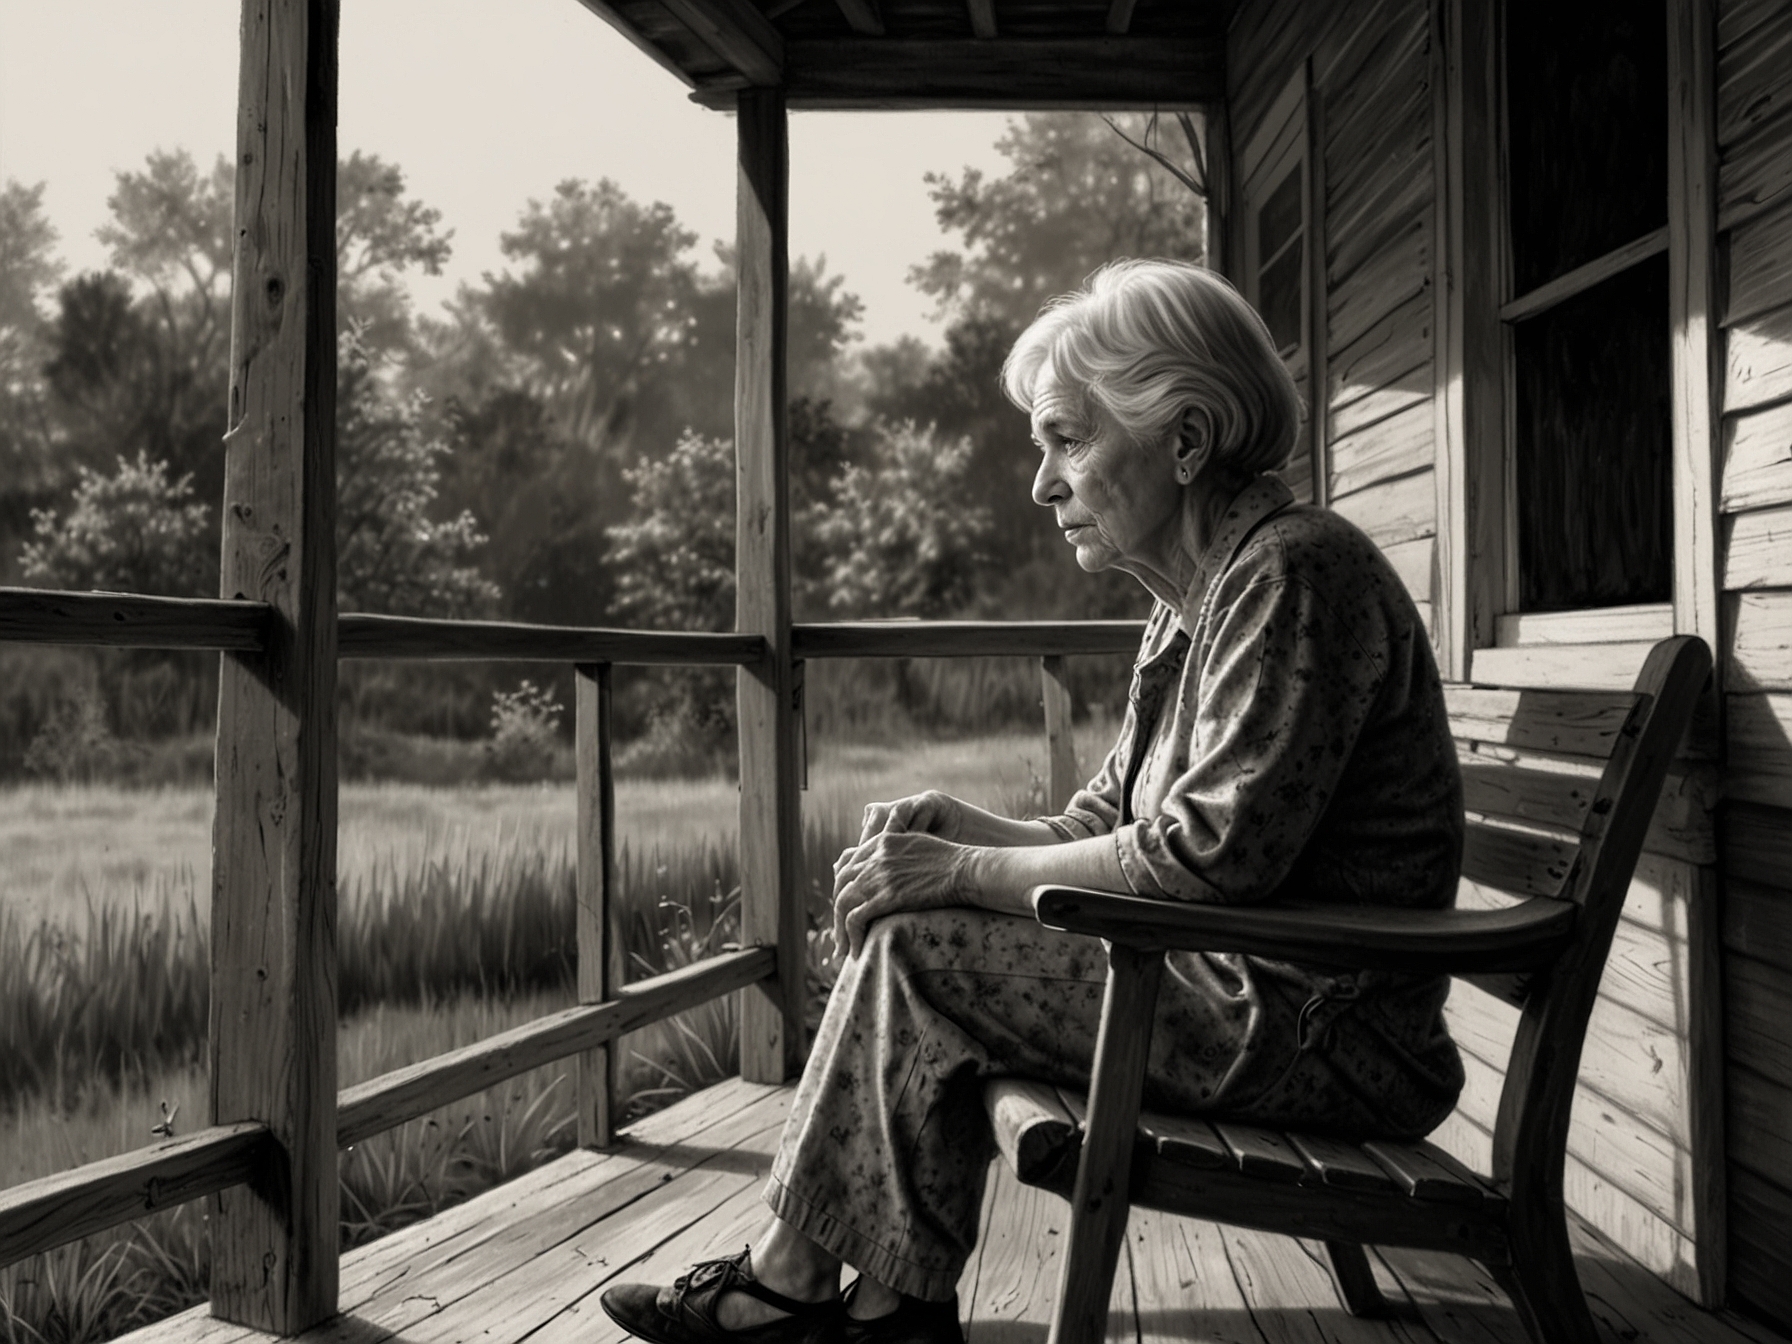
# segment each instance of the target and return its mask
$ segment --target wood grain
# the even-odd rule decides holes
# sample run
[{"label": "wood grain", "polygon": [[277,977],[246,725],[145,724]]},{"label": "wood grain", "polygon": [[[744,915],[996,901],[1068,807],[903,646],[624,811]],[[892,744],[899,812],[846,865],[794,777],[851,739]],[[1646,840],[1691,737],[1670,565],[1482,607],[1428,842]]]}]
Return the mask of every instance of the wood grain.
[{"label": "wood grain", "polygon": [[1731,514],[1723,520],[1723,562],[1722,587],[1728,591],[1755,588],[1792,588],[1792,505]]},{"label": "wood grain", "polygon": [[1437,535],[1437,506],[1434,474],[1424,470],[1350,494],[1333,497],[1331,508],[1358,526],[1383,549]]},{"label": "wood grain", "polygon": [[1632,684],[1652,646],[1648,641],[1565,645],[1535,645],[1476,649],[1470,658],[1469,680],[1490,686],[1548,689],[1624,690]]},{"label": "wood grain", "polygon": [[805,955],[795,671],[791,627],[791,532],[787,399],[789,141],[784,96],[779,92],[746,91],[738,98],[736,263],[738,276],[735,435],[737,462],[737,630],[763,639],[769,657],[757,667],[743,668],[737,682],[741,793],[739,827],[743,944],[775,949],[778,980],[741,996],[740,1029],[741,1076],[760,1082],[779,1082],[799,1067],[804,1054],[803,996]]},{"label": "wood grain", "polygon": [[[785,44],[783,86],[792,110],[997,108],[1015,110],[1129,109],[1152,104],[1166,109],[1198,107],[1223,95],[1224,39],[1217,32],[1212,38],[1111,36],[1084,39],[1024,38],[806,39]],[[699,92],[693,96],[706,105],[723,106],[732,99],[732,91]]]},{"label": "wood grain", "polygon": [[1737,799],[1726,806],[1720,837],[1724,874],[1772,886],[1786,886],[1788,874],[1792,874],[1792,807],[1759,804]]},{"label": "wood grain", "polygon": [[264,1176],[277,1159],[266,1127],[252,1122],[210,1128],[0,1191],[0,1268],[161,1209],[169,1208]]},{"label": "wood grain", "polygon": [[660,0],[664,5],[719,57],[755,85],[773,85],[779,82],[784,65],[783,37],[749,0]]},{"label": "wood grain", "polygon": [[1719,168],[1718,219],[1719,229],[1732,229],[1792,198],[1792,110],[1786,110],[1769,120],[1753,126],[1745,137],[1724,146]]},{"label": "wood grain", "polygon": [[1722,316],[1725,326],[1792,303],[1792,256],[1788,256],[1787,243],[1792,237],[1792,201],[1731,231],[1730,238],[1728,281]]},{"label": "wood grain", "polygon": [[[1774,693],[1755,695],[1734,695],[1727,697],[1726,731],[1728,752],[1725,788],[1728,798],[1792,810],[1792,694]],[[1730,812],[1725,817],[1730,847],[1748,830],[1737,831],[1738,814]],[[1737,859],[1727,852],[1726,862],[1733,871]]]},{"label": "wood grain", "polygon": [[1722,484],[1722,507],[1729,512],[1792,503],[1792,401],[1749,413],[1725,417]]},{"label": "wood grain", "polygon": [[1792,306],[1785,306],[1735,324],[1728,331],[1724,368],[1723,403],[1726,413],[1734,413],[1792,397]]},{"label": "wood grain", "polygon": [[680,666],[755,665],[766,656],[764,639],[750,633],[661,632],[500,622],[402,617],[348,613],[341,616],[338,647],[342,658],[416,659],[438,661],[538,661],[565,663]]},{"label": "wood grain", "polygon": [[344,1148],[431,1110],[543,1065],[613,1042],[623,1034],[761,981],[775,973],[774,949],[750,946],[623,987],[606,1003],[572,1007],[406,1068],[395,1070],[342,1091],[335,1113],[335,1140]]},{"label": "wood grain", "polygon": [[1078,768],[1072,718],[1072,701],[1063,657],[1049,654],[1041,660],[1041,688],[1048,763],[1047,806],[1053,812],[1062,812],[1083,781]]},{"label": "wood grain", "polygon": [[1428,397],[1420,401],[1412,401],[1395,415],[1337,439],[1331,446],[1331,489],[1341,496],[1412,473],[1431,469],[1434,457],[1434,427],[1432,410]]},{"label": "wood grain", "polygon": [[792,631],[793,654],[798,658],[1020,656],[1039,657],[1105,653],[1133,653],[1137,648],[1145,630],[1143,621],[1008,621],[904,621],[888,620],[795,625]]},{"label": "wood grain", "polygon": [[1729,658],[1725,668],[1724,687],[1732,693],[1792,690],[1792,590],[1778,589],[1725,595],[1726,623],[1730,633]]},{"label": "wood grain", "polygon": [[225,653],[220,671],[211,911],[210,1118],[212,1124],[264,1123],[282,1156],[249,1184],[221,1190],[211,1206],[211,1299],[214,1315],[277,1333],[292,1334],[336,1312],[339,1184],[335,1138],[336,1048],[336,910],[335,211],[337,0],[246,0],[242,7],[236,151],[231,347],[220,596],[269,606],[268,644],[261,653]]},{"label": "wood grain", "polygon": [[[612,715],[613,673],[609,664],[585,665],[575,669],[576,845],[576,955],[578,1003],[598,1005],[610,999],[626,980],[621,940],[613,935],[612,897],[615,887],[616,851]],[[589,1149],[612,1146],[619,1117],[619,1052],[614,1044],[604,1044],[579,1054],[576,1085],[579,1144]]]},{"label": "wood grain", "polygon": [[81,646],[247,652],[261,652],[265,646],[272,608],[261,602],[155,597],[121,594],[0,587],[0,642],[28,642]]}]

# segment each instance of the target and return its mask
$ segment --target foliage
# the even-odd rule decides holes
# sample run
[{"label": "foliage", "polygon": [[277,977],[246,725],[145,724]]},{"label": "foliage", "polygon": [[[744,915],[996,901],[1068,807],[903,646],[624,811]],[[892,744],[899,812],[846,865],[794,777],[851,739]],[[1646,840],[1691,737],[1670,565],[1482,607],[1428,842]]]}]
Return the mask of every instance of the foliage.
[{"label": "foliage", "polygon": [[337,164],[337,330],[355,332],[360,344],[379,355],[412,349],[414,335],[409,293],[404,284],[405,273],[414,269],[437,276],[451,255],[452,230],[440,233],[441,212],[407,195],[401,168],[357,149]]},{"label": "foliage", "polygon": [[965,505],[973,447],[967,439],[943,443],[935,432],[906,422],[879,435],[870,463],[848,465],[832,484],[829,506],[818,519],[817,541],[830,560],[825,582],[828,605],[842,614],[940,616],[961,608],[970,596],[974,577],[984,558],[978,549],[990,523],[987,509]]},{"label": "foliage", "polygon": [[618,575],[616,607],[619,616],[655,629],[724,631],[732,626],[735,612],[735,465],[732,441],[692,434],[686,436],[661,460],[642,459],[623,473],[631,492],[630,520],[610,528],[610,557]]},{"label": "foliage", "polygon": [[28,745],[21,762],[24,773],[62,783],[87,782],[115,777],[131,748],[113,733],[107,721],[106,707],[96,687],[79,684],[53,711]]},{"label": "foliage", "polygon": [[525,678],[514,691],[494,691],[491,719],[491,735],[485,745],[489,770],[493,778],[515,782],[544,779],[551,769],[559,742],[559,726],[565,708],[551,687],[539,687]]},{"label": "foliage", "polygon": [[498,599],[497,587],[482,575],[471,558],[485,541],[470,511],[440,522],[430,516],[437,495],[446,443],[428,436],[419,396],[401,400],[381,388],[365,350],[352,335],[339,342],[336,547],[339,600],[344,609],[422,616],[464,616],[480,614]]},{"label": "foliage", "polygon": [[33,510],[36,539],[25,546],[20,560],[26,577],[44,586],[80,590],[103,590],[192,597],[215,587],[204,544],[209,530],[209,507],[195,499],[191,475],[171,479],[168,464],[140,450],[133,461],[119,457],[115,473],[105,477],[85,466],[77,467],[78,482],[66,516],[49,509]]}]

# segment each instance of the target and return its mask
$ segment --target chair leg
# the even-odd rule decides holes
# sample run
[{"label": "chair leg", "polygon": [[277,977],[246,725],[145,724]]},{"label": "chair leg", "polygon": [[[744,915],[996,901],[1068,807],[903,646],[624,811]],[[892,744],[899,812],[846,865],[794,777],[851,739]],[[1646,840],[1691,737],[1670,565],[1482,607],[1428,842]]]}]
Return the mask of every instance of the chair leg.
[{"label": "chair leg", "polygon": [[1587,1304],[1573,1260],[1565,1218],[1559,1205],[1551,1212],[1532,1218],[1515,1217],[1508,1228],[1510,1264],[1489,1266],[1498,1284],[1508,1294],[1532,1344],[1601,1344],[1601,1339]]},{"label": "chair leg", "polygon": [[1327,1240],[1324,1245],[1339,1297],[1351,1315],[1357,1317],[1378,1317],[1387,1314],[1388,1304],[1376,1281],[1364,1246],[1358,1243]]},{"label": "chair leg", "polygon": [[1115,942],[1109,949],[1109,971],[1096,1049],[1084,1138],[1071,1201],[1071,1215],[1058,1295],[1047,1344],[1103,1344],[1112,1285],[1130,1210],[1131,1165],[1147,1059],[1152,1011],[1163,969],[1163,951],[1140,951]]}]

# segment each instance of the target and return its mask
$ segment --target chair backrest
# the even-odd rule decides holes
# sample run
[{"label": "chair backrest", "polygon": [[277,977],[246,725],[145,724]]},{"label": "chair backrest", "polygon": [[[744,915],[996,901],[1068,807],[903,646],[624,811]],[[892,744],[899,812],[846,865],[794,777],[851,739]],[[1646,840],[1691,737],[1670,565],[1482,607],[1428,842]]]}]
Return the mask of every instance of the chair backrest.
[{"label": "chair backrest", "polygon": [[1529,1194],[1560,1195],[1567,1132],[1583,1041],[1616,925],[1666,776],[1709,676],[1712,659],[1702,640],[1678,636],[1655,645],[1630,693],[1465,691],[1452,703],[1452,731],[1474,747],[1462,754],[1468,820],[1463,877],[1488,888],[1573,901],[1582,908],[1572,941],[1549,972],[1534,976],[1475,977],[1476,983],[1522,1008],[1494,1129],[1491,1175],[1503,1184],[1522,1179]]}]

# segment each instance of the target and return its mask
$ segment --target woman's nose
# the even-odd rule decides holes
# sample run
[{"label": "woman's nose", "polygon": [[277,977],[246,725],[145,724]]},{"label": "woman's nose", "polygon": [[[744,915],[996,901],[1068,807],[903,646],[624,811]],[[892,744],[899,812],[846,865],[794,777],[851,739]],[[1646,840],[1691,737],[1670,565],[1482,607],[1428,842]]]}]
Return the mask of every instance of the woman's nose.
[{"label": "woman's nose", "polygon": [[1070,492],[1059,471],[1056,452],[1047,451],[1042,457],[1033,485],[1031,497],[1036,504],[1049,507],[1054,506],[1069,496]]}]

